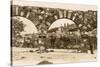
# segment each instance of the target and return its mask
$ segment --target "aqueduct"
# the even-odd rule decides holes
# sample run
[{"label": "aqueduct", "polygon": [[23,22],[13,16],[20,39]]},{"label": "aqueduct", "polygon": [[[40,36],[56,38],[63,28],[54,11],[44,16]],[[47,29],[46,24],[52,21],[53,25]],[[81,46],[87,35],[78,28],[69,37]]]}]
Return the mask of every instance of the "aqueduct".
[{"label": "aqueduct", "polygon": [[53,23],[54,22],[60,19],[67,19],[72,21],[76,24],[77,28],[81,31],[79,32],[89,32],[95,30],[97,27],[97,18],[96,20],[97,16],[97,11],[89,10],[85,11],[77,10],[70,10],[55,8],[38,7],[30,6],[23,6],[15,5],[11,5],[12,9],[12,11],[11,9],[12,13],[11,17],[15,17],[20,16],[18,17],[23,17],[31,21],[32,21],[32,22],[36,27],[38,30],[42,30],[42,29],[46,31],[48,31],[48,30]]},{"label": "aqueduct", "polygon": [[45,8],[39,7],[26,6],[22,6],[14,5],[12,7],[12,15],[11,15],[12,17],[16,16],[20,16],[28,19],[32,21],[34,25],[38,28],[36,29],[40,29],[42,28],[46,30],[48,30],[48,29],[53,22],[59,19],[65,18],[73,21],[81,31],[85,30],[86,31],[90,31],[96,28],[97,27],[96,24],[97,26],[97,21],[96,19],[97,15],[97,11],[88,10],[88,11],[70,10],[61,9],[57,8],[59,9],[55,8],[57,9],[53,8],[47,8],[43,7]]}]

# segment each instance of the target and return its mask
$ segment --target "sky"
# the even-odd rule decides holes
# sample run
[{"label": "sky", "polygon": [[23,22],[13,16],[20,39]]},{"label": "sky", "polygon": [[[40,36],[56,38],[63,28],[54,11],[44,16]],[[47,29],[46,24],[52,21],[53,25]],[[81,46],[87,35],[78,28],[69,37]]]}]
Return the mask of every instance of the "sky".
[{"label": "sky", "polygon": [[27,1],[23,0],[25,1],[21,0],[13,0],[12,4],[15,5],[28,6],[34,6],[43,7],[56,8],[66,9],[75,10],[80,10],[84,11],[91,10],[97,10],[97,6],[93,5],[89,5],[75,4],[71,4],[67,3],[69,4],[61,3],[51,3],[45,2],[31,1]]},{"label": "sky", "polygon": [[48,30],[52,29],[56,27],[59,27],[64,26],[65,23],[67,27],[67,24],[72,25],[70,24],[75,24],[72,20],[66,19],[59,19],[54,22],[53,23]]},{"label": "sky", "polygon": [[29,20],[23,17],[22,17],[16,16],[18,17],[13,17],[14,19],[18,19],[19,17],[20,21],[22,21],[23,24],[25,24],[25,27],[23,32],[21,32],[22,35],[27,34],[37,33],[38,32],[36,27],[35,26],[32,22],[32,21]]}]

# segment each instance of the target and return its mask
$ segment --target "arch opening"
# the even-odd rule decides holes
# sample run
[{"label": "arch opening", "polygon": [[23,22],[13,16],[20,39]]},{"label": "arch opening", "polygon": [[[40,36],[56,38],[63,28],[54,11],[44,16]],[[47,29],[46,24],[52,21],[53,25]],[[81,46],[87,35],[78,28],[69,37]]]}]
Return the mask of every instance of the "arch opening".
[{"label": "arch opening", "polygon": [[15,18],[15,20],[19,20],[20,21],[25,25],[24,29],[25,30],[21,32],[22,35],[29,34],[34,34],[38,33],[38,31],[36,27],[33,22],[24,17],[16,16],[12,17],[13,21]]},{"label": "arch opening", "polygon": [[[76,24],[74,24],[76,23],[71,20],[66,18],[61,18],[63,19],[59,19],[53,22],[49,28],[48,31],[49,33],[51,31],[56,29],[56,30],[61,27],[65,27],[70,29],[71,30],[77,30],[78,28]],[[55,31],[53,31],[53,32],[54,32]]]}]

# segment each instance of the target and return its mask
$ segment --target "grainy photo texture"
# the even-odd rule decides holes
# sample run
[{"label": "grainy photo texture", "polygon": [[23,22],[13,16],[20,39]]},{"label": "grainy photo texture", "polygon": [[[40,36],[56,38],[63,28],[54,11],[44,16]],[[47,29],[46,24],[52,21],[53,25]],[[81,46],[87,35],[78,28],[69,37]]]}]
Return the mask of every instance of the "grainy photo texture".
[{"label": "grainy photo texture", "polygon": [[13,66],[30,65],[36,65],[51,64],[66,63],[85,62],[96,61],[97,49],[97,6],[93,5],[69,4],[63,3],[65,4],[54,3],[40,2],[24,1],[16,0],[12,0],[11,3],[11,63]]}]

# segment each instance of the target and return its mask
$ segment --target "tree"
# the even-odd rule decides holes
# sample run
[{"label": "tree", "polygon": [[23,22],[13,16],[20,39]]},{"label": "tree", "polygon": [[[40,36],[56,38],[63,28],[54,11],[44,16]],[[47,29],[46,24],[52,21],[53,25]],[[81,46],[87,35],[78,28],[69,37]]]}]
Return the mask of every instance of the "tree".
[{"label": "tree", "polygon": [[12,38],[13,44],[12,42],[13,46],[17,45],[16,46],[18,45],[18,40],[23,37],[21,35],[20,32],[24,31],[24,29],[25,25],[22,23],[23,22],[19,20],[21,19],[13,19],[12,17]]}]

